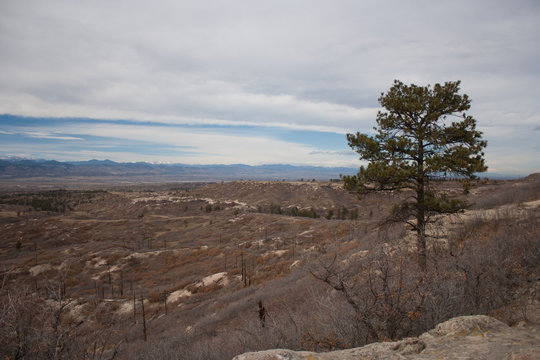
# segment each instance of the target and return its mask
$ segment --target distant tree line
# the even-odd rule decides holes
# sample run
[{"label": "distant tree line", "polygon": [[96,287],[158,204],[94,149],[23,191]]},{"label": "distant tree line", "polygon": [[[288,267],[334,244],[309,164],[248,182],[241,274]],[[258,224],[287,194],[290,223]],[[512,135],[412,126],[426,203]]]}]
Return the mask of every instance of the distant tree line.
[{"label": "distant tree line", "polygon": [[[265,213],[289,216],[300,217],[306,217],[316,219],[320,218],[321,216],[314,207],[307,208],[301,209],[296,206],[292,207],[284,208],[277,204],[270,204],[268,207],[258,206],[257,211],[260,213]],[[331,219],[344,220],[356,220],[358,217],[358,208],[349,209],[344,206],[340,208],[339,207],[335,213],[333,209],[329,209],[324,217],[329,220]]]},{"label": "distant tree line", "polygon": [[299,217],[320,218],[320,216],[314,208],[312,207],[308,209],[300,209],[296,206],[289,208],[282,208],[280,205],[271,203],[268,207],[258,206],[257,211],[260,213],[265,213],[281,215]]},{"label": "distant tree line", "polygon": [[337,209],[337,213],[334,217],[334,211],[333,209],[329,209],[326,216],[327,219],[350,220],[354,220],[358,219],[358,209],[354,208],[350,210],[344,206],[342,207]]},{"label": "distant tree line", "polygon": [[59,212],[64,212],[73,210],[75,205],[91,202],[93,197],[97,194],[105,192],[100,190],[88,191],[71,191],[60,189],[41,192],[13,194],[7,195],[0,197],[0,204],[6,204],[27,206],[36,211]]}]

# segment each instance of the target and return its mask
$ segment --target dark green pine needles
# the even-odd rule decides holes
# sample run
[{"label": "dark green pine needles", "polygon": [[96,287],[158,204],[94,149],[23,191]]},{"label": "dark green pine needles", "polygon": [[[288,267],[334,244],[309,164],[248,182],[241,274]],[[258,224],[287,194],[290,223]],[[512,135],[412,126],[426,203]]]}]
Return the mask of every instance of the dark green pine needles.
[{"label": "dark green pine needles", "polygon": [[415,195],[394,208],[390,219],[406,222],[417,234],[418,259],[420,270],[426,271],[426,225],[433,214],[454,213],[462,210],[467,206],[466,202],[455,199],[449,199],[446,194],[429,187],[429,178],[451,176],[465,180],[475,179],[475,173],[487,171],[483,150],[488,143],[482,139],[482,133],[476,129],[476,120],[464,112],[470,109],[470,100],[468,96],[459,94],[460,81],[423,87],[412,84],[408,86],[397,80],[386,94],[382,93],[379,102],[387,111],[377,113],[375,134],[347,134],[348,144],[360,155],[360,159],[368,161],[368,165],[360,167],[358,174],[354,176],[342,176],[346,189],[360,192],[411,189]]}]

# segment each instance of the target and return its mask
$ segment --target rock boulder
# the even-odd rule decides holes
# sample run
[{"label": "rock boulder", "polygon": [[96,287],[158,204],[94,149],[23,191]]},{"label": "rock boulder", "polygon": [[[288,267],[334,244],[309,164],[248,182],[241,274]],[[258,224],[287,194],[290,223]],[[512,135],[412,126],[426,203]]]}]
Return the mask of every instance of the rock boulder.
[{"label": "rock boulder", "polygon": [[364,347],[323,353],[317,353],[279,349],[248,353],[236,356],[233,360],[343,360],[364,359],[368,360],[385,359],[391,360],[404,359],[454,359],[527,360],[540,359],[540,332],[538,327],[511,327],[493,318],[481,315],[459,317],[451,319],[438,325],[433,329],[417,337],[408,338],[398,341],[369,344]]}]

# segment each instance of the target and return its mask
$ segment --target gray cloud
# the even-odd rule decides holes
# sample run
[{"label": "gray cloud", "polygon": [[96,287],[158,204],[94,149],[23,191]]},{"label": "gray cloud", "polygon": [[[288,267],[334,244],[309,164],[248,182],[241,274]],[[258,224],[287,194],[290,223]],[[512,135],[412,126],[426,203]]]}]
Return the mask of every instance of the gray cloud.
[{"label": "gray cloud", "polygon": [[[378,105],[377,99],[396,79],[421,84],[461,79],[463,91],[473,98],[472,111],[490,142],[502,143],[505,138],[511,152],[525,156],[522,141],[535,141],[525,127],[540,123],[538,97],[540,42],[540,10],[536,1],[458,1],[446,2],[420,1],[346,1],[335,3],[325,1],[219,2],[162,1],[151,4],[145,1],[23,1],[5,0],[0,5],[0,70],[0,113],[36,116],[71,116],[185,123],[212,123],[274,125],[345,132],[372,129]],[[508,138],[505,129],[510,126],[524,132]]]},{"label": "gray cloud", "polygon": [[323,154],[330,155],[336,155],[347,156],[358,157],[358,154],[351,150],[345,151],[331,151],[317,150],[309,153],[309,155],[319,155]]}]

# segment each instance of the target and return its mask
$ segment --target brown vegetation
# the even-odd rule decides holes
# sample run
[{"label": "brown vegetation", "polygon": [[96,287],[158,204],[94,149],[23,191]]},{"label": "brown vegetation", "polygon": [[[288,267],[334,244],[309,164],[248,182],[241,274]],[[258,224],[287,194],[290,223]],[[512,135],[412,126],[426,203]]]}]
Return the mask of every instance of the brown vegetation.
[{"label": "brown vegetation", "polygon": [[[429,229],[428,268],[423,277],[416,267],[413,241],[402,226],[381,224],[398,198],[406,194],[369,195],[360,200],[342,189],[339,183],[234,182],[176,189],[117,191],[24,193],[2,192],[0,199],[0,322],[0,356],[7,358],[101,358],[226,359],[243,352],[272,348],[326,351],[362,345],[371,342],[417,335],[454,316],[468,314],[488,314],[512,324],[522,321],[536,321],[540,276],[539,209],[538,175],[516,181],[491,181],[471,185],[467,198],[477,205],[460,216],[441,220]],[[66,209],[31,209],[25,204],[33,198],[50,199],[52,204],[66,204]],[[441,182],[447,191],[461,194],[460,184]],[[259,318],[259,301],[265,306],[266,318],[263,327]],[[354,208],[358,217],[349,217]]]}]

